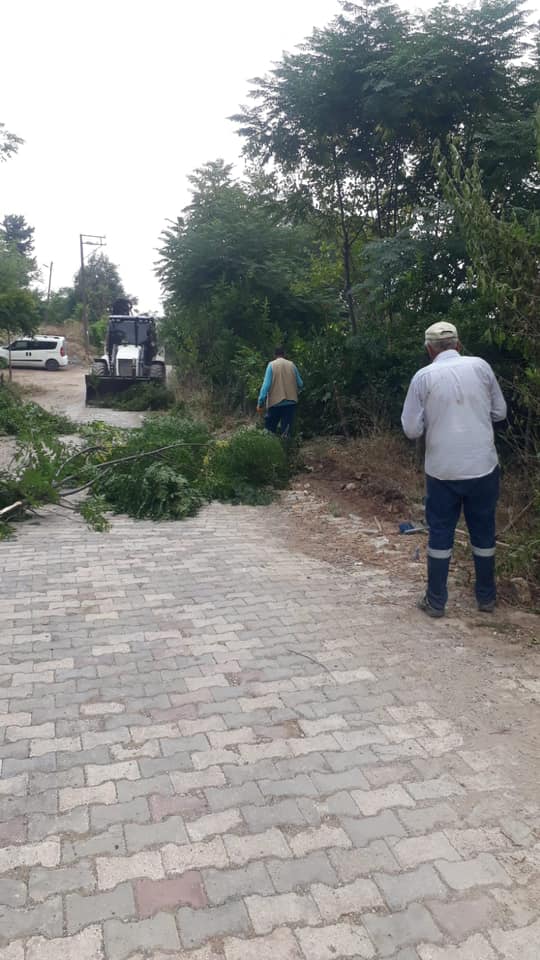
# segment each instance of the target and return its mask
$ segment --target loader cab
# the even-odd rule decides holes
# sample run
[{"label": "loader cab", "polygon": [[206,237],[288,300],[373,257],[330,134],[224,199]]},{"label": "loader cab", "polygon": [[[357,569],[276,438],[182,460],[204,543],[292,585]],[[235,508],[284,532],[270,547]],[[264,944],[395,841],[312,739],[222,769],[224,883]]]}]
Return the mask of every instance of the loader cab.
[{"label": "loader cab", "polygon": [[142,347],[146,363],[151,362],[155,345],[155,328],[153,318],[144,316],[132,317],[122,315],[120,316],[110,316],[106,348],[107,354],[111,357],[115,346],[128,345]]}]

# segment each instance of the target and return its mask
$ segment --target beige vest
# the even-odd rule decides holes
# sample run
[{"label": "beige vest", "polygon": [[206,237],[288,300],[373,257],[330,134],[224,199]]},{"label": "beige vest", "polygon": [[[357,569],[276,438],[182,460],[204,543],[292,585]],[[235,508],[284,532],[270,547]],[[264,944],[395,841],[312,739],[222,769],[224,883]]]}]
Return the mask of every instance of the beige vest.
[{"label": "beige vest", "polygon": [[272,384],[267,399],[267,407],[271,407],[285,400],[298,402],[298,394],[296,376],[294,364],[290,361],[282,357],[280,357],[271,362],[272,374]]}]

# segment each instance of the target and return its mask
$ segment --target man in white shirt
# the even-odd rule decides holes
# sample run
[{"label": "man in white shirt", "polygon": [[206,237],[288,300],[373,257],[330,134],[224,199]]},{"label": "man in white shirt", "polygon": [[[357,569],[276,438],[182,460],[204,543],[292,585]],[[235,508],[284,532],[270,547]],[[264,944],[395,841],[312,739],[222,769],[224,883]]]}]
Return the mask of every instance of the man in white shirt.
[{"label": "man in white shirt", "polygon": [[455,530],[462,508],[469,531],[476,573],[476,597],[479,610],[492,612],[496,602],[495,569],[495,515],[499,489],[499,464],[494,442],[493,422],[505,420],[506,404],[492,368],[481,358],[460,356],[461,346],[455,326],[446,322],[438,322],[425,331],[425,345],[432,363],[417,372],[410,383],[402,414],[403,429],[408,438],[417,439],[425,433],[426,517],[429,530],[427,591],[418,606],[431,617],[443,617],[447,599],[447,581]]}]

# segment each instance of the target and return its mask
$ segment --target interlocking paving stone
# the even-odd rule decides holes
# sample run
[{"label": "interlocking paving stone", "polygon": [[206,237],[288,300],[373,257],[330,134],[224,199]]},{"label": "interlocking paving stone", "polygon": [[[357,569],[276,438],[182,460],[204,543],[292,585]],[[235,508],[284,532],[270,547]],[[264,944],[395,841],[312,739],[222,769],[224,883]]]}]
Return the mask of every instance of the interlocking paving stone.
[{"label": "interlocking paving stone", "polygon": [[373,816],[355,819],[347,818],[342,818],[342,825],[355,846],[362,847],[374,839],[394,837],[401,837],[407,832],[392,810]]},{"label": "interlocking paving stone", "polygon": [[157,823],[144,824],[126,823],[124,830],[127,848],[129,853],[134,853],[147,848],[171,842],[181,844],[187,843],[188,839],[183,819],[177,816],[171,816]]},{"label": "interlocking paving stone", "polygon": [[162,859],[167,873],[176,874],[181,874],[189,870],[215,866],[219,868],[228,866],[228,855],[222,838],[218,836],[209,841],[183,845],[167,844],[162,849]]},{"label": "interlocking paving stone", "polygon": [[[408,584],[352,575],[296,553],[281,536],[283,512],[213,505],[185,523],[137,523],[118,516],[106,537],[52,513],[21,529],[0,555],[7,602],[0,601],[3,632],[0,653],[0,960],[259,960],[537,960],[540,955],[540,858],[537,831],[540,809],[530,770],[537,732],[530,699],[538,692],[533,651],[521,650],[519,671],[507,636],[451,618],[435,625],[415,613]],[[383,599],[397,585],[405,598],[398,608]],[[509,727],[506,737],[494,736],[494,723]],[[491,709],[478,711],[477,694]]]},{"label": "interlocking paving stone", "polygon": [[445,835],[439,831],[426,836],[410,838],[399,840],[393,847],[393,853],[404,868],[414,867],[421,863],[438,859],[449,861],[460,861],[460,855],[451,844]]},{"label": "interlocking paving stone", "polygon": [[204,884],[210,905],[218,905],[232,898],[239,898],[252,894],[270,895],[274,892],[273,883],[265,866],[262,862],[253,861],[247,865],[230,870],[203,870]]},{"label": "interlocking paving stone", "polygon": [[42,937],[32,938],[28,943],[26,949],[26,960],[101,960],[103,954],[102,949],[103,939],[101,929],[95,925],[87,928],[79,934],[71,936],[48,940]]},{"label": "interlocking paving stone", "polygon": [[445,898],[448,894],[448,890],[432,866],[428,864],[424,864],[416,869],[395,875],[375,874],[373,878],[381,890],[386,901],[390,908],[394,910],[402,909],[412,902],[425,899],[430,897],[437,898]]},{"label": "interlocking paving stone", "polygon": [[197,908],[206,906],[208,901],[203,885],[201,875],[196,872],[188,872],[179,877],[175,877],[156,881],[143,879],[135,881],[134,888],[138,914],[141,919],[151,916],[162,909],[168,909],[185,905]]},{"label": "interlocking paving stone", "polygon": [[185,947],[194,947],[214,938],[235,934],[250,934],[251,927],[246,908],[241,901],[233,901],[225,905],[202,909],[194,910],[188,907],[182,908],[176,914],[179,929],[182,942]]},{"label": "interlocking paving stone", "polygon": [[316,903],[323,918],[328,921],[338,920],[343,915],[361,912],[383,906],[383,900],[373,881],[369,879],[360,878],[346,885],[331,888],[321,884],[314,884],[311,888],[311,894]]},{"label": "interlocking paving stone", "polygon": [[436,943],[442,941],[442,936],[428,911],[422,904],[411,904],[404,911],[387,916],[364,915],[363,921],[372,940],[381,957],[392,956],[400,948],[423,941],[430,941]]},{"label": "interlocking paving stone", "polygon": [[[493,949],[485,938],[481,935],[474,935],[465,942],[457,946],[440,947],[429,945],[420,945],[418,950],[421,960],[496,960],[496,955]],[[510,956],[505,953],[505,957]]]},{"label": "interlocking paving stone", "polygon": [[59,867],[53,869],[35,868],[30,871],[28,888],[30,898],[35,901],[43,901],[53,894],[76,890],[91,892],[95,887],[96,883],[93,871],[88,861],[80,861],[75,866]]},{"label": "interlocking paving stone", "polygon": [[19,907],[24,905],[26,900],[27,894],[26,884],[22,881],[13,879],[4,879],[0,878],[0,902],[1,906]]},{"label": "interlocking paving stone", "polygon": [[491,854],[481,854],[476,858],[454,863],[446,861],[437,861],[436,866],[446,883],[454,890],[466,890],[481,885],[497,884],[511,886],[511,880],[508,874]]},{"label": "interlocking paving stone", "polygon": [[156,850],[138,852],[128,857],[97,857],[96,866],[99,890],[105,890],[112,889],[123,881],[145,877],[150,879],[157,880],[164,878],[164,869],[160,853]]},{"label": "interlocking paving stone", "polygon": [[60,861],[60,841],[58,837],[50,837],[49,839],[33,844],[22,844],[18,846],[7,846],[0,849],[0,874],[20,867],[31,866],[38,864],[48,867],[53,867],[58,865]]},{"label": "interlocking paving stone", "polygon": [[337,956],[344,958],[365,958],[369,960],[375,956],[374,946],[361,925],[342,922],[326,926],[314,928],[300,928],[295,931],[303,951],[303,955],[310,960],[333,960]]},{"label": "interlocking paving stone", "polygon": [[301,893],[288,893],[271,896],[251,896],[246,898],[246,903],[254,930],[258,934],[268,933],[275,927],[292,923],[309,924],[319,924],[321,917],[315,902],[309,894]]},{"label": "interlocking paving stone", "polygon": [[14,907],[0,906],[0,936],[5,937],[7,931],[11,939],[18,939],[34,934],[43,933],[49,937],[61,937],[63,925],[62,898],[58,896],[48,898],[45,902],[29,907]]},{"label": "interlocking paving stone", "polygon": [[149,919],[138,921],[131,921],[107,920],[104,925],[104,934],[107,960],[124,960],[138,949],[149,950],[159,949],[168,951],[180,949],[180,943],[176,926],[173,916],[166,913],[159,913]]},{"label": "interlocking paving stone", "polygon": [[250,836],[230,834],[225,834],[223,838],[228,856],[233,864],[243,864],[251,860],[261,859],[265,857],[281,858],[287,861],[287,867],[292,868],[290,847],[283,833],[276,828],[271,828],[264,832]]},{"label": "interlocking paving stone", "polygon": [[[297,940],[289,928],[277,929],[265,937],[257,937],[251,940],[246,940],[235,938],[227,938],[224,943],[225,960],[303,960],[303,955],[300,950]],[[206,960],[202,956],[199,960]],[[198,960],[194,956],[192,960]]]},{"label": "interlocking paving stone", "polygon": [[78,894],[67,894],[65,901],[68,933],[73,933],[91,924],[114,918],[130,918],[135,916],[136,910],[132,886],[128,883],[118,884],[112,892],[98,893],[88,896],[82,896]]}]

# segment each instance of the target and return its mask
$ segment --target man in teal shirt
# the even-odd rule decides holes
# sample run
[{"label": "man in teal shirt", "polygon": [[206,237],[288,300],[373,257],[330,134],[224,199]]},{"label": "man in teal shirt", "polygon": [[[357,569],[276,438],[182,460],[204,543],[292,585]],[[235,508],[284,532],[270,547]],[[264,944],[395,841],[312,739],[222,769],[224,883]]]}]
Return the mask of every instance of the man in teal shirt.
[{"label": "man in teal shirt", "polygon": [[291,432],[296,412],[299,390],[303,389],[303,381],[296,367],[290,360],[286,359],[283,347],[277,347],[275,351],[275,359],[268,364],[258,400],[257,411],[261,412],[266,404],[265,427],[271,432],[276,433],[279,425],[282,437],[289,437]]}]

